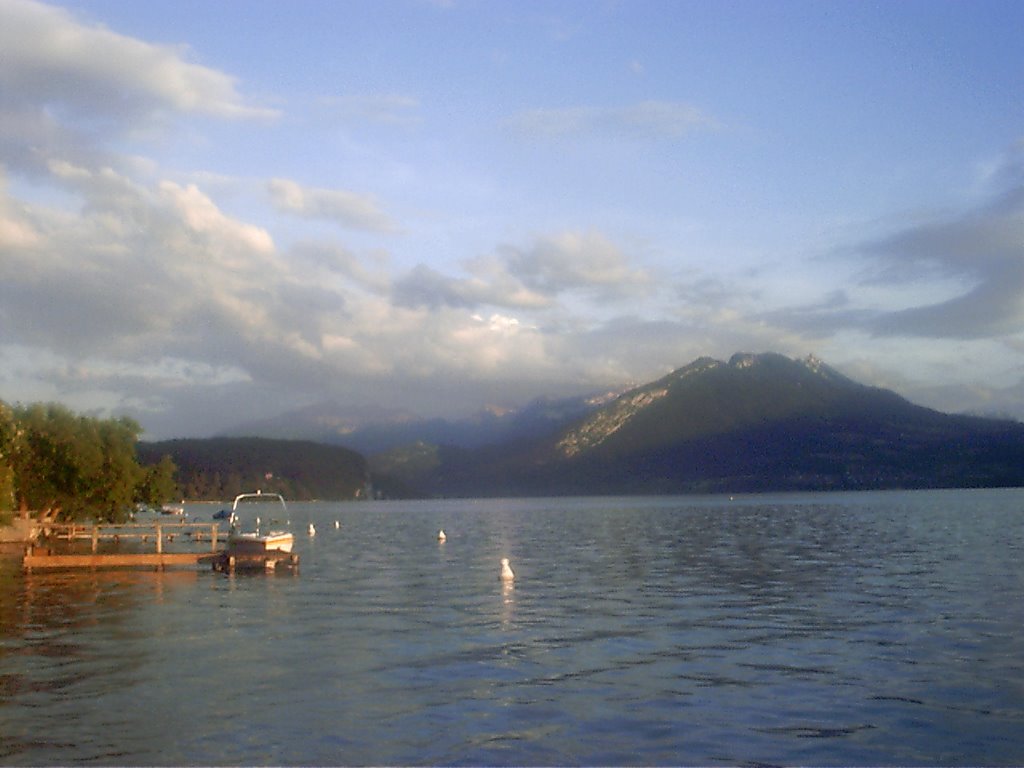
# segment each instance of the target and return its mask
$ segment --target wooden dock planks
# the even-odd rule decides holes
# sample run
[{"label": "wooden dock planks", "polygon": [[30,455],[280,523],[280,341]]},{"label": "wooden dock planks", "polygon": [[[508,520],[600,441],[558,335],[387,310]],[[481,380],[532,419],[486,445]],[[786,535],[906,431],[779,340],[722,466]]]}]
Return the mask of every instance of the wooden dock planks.
[{"label": "wooden dock planks", "polygon": [[[86,540],[91,544],[91,552],[67,553],[54,553],[49,550],[33,546],[27,547],[23,560],[23,570],[44,569],[86,569],[190,567],[202,564],[212,566],[214,570],[229,573],[239,570],[256,570],[275,571],[278,567],[297,571],[299,560],[298,555],[280,550],[250,551],[217,548],[218,542],[225,540],[216,523],[160,523],[146,524],[52,524],[46,531],[52,539],[69,541]],[[124,539],[140,539],[144,542],[154,541],[155,552],[97,552],[100,539],[117,543]],[[166,552],[163,543],[175,541],[176,534],[195,542],[209,540],[212,546],[208,551]]]},{"label": "wooden dock planks", "polygon": [[119,553],[97,554],[51,554],[44,552],[40,553],[31,549],[24,555],[23,564],[24,569],[80,568],[171,567],[193,566],[203,563],[212,563],[221,553],[204,552],[200,553]]},{"label": "wooden dock planks", "polygon": [[294,570],[298,570],[299,558],[297,554],[273,550],[263,553],[232,554],[225,550],[214,552],[170,553],[118,553],[96,554],[54,554],[44,551],[40,552],[30,548],[23,558],[23,568],[28,571],[35,569],[72,569],[149,568],[188,567],[200,565],[210,565],[214,570],[229,573],[239,570],[260,570],[273,571],[279,567]]}]

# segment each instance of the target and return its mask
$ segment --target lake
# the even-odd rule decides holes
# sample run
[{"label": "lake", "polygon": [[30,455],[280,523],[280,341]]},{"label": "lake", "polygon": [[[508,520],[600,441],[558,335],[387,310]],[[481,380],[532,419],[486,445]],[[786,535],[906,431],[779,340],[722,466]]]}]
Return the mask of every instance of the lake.
[{"label": "lake", "polygon": [[[804,764],[827,765],[1024,765],[1024,490],[984,490],[770,495],[290,504],[300,572],[228,575],[197,570],[21,573],[14,560],[0,561],[0,761],[5,765],[669,765]],[[192,519],[208,520],[216,506],[188,505]],[[515,582],[499,579],[501,557],[510,557]]]}]

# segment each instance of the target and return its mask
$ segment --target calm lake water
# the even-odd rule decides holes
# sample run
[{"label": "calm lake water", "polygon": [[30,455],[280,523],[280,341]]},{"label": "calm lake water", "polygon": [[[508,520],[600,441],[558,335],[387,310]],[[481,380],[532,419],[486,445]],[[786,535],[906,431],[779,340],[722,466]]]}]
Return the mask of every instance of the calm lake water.
[{"label": "calm lake water", "polygon": [[[21,573],[10,560],[0,562],[0,764],[281,765],[871,764],[1024,765],[1024,490],[646,498],[446,501],[289,505],[301,572],[227,576],[205,570]],[[503,555],[510,558],[517,577],[510,586],[498,579]],[[218,507],[191,505],[192,519],[207,519]]]}]

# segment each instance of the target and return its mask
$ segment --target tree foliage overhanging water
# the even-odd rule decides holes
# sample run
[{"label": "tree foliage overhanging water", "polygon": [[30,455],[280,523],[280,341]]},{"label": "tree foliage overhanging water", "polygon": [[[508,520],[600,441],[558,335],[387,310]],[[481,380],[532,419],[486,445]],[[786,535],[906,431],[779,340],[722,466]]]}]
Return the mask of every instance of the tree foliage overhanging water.
[{"label": "tree foliage overhanging water", "polygon": [[140,465],[136,456],[136,442],[143,429],[130,418],[100,419],[76,414],[59,404],[35,404],[11,407],[0,401],[0,515],[6,510],[35,511],[47,517],[61,517],[74,520],[91,518],[111,522],[121,522],[127,519],[135,503],[157,504],[172,498],[176,489],[174,479],[175,466],[168,456],[149,466]]}]

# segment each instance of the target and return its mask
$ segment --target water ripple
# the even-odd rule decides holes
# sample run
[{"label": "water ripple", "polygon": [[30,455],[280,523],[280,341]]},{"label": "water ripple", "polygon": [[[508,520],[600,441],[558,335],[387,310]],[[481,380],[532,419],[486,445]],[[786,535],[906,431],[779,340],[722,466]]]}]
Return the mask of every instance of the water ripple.
[{"label": "water ripple", "polygon": [[[324,533],[297,543],[303,564],[299,575],[232,577],[205,572],[23,574],[0,568],[0,758],[5,764],[216,765],[303,764],[515,765],[1016,764],[1024,763],[1024,602],[1022,491],[993,491],[682,498],[502,500],[295,506],[292,523],[302,528],[312,520]],[[499,558],[511,557],[517,576],[513,585],[500,583]]]}]

